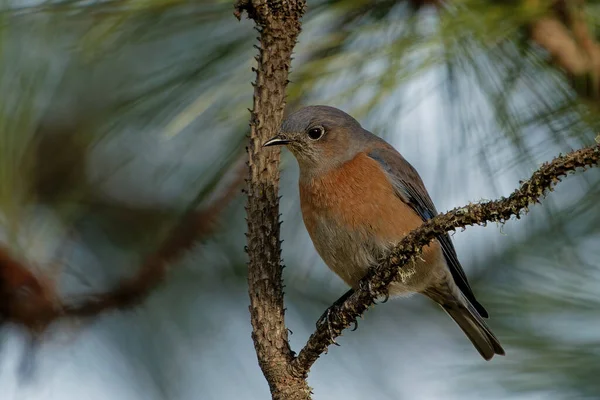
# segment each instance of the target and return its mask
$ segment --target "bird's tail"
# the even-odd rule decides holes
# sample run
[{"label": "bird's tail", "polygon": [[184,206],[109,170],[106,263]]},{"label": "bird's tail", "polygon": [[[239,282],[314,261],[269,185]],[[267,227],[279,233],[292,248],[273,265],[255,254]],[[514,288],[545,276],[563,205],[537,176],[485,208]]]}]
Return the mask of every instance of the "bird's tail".
[{"label": "bird's tail", "polygon": [[496,354],[505,356],[505,352],[496,336],[491,331],[483,319],[464,296],[460,301],[438,302],[451,318],[456,322],[485,360],[490,360]]}]

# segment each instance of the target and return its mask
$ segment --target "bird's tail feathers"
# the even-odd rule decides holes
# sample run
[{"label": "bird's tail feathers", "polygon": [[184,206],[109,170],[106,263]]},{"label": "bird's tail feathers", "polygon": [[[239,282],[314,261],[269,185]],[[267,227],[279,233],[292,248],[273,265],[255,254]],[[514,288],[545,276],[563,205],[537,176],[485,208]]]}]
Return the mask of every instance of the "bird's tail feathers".
[{"label": "bird's tail feathers", "polygon": [[439,296],[427,296],[431,298],[439,304],[444,310],[458,325],[481,355],[486,360],[491,360],[494,355],[506,355],[498,339],[492,332],[478,312],[465,297],[461,295],[461,299],[451,298],[440,301]]}]

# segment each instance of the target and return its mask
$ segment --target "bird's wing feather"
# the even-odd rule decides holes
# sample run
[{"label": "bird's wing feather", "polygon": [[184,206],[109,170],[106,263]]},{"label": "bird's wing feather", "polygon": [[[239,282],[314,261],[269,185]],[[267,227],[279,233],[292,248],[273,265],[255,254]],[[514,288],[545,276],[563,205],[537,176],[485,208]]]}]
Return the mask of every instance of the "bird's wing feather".
[{"label": "bird's wing feather", "polygon": [[[368,152],[368,156],[378,162],[385,171],[399,198],[410,206],[425,222],[438,214],[436,209],[419,175],[409,162],[404,159],[398,152],[387,144],[372,149]],[[464,271],[459,261],[449,234],[445,234],[437,237],[441,245],[442,251],[455,282],[464,295],[474,306],[482,317],[488,318],[488,314],[484,307],[476,300]]]}]

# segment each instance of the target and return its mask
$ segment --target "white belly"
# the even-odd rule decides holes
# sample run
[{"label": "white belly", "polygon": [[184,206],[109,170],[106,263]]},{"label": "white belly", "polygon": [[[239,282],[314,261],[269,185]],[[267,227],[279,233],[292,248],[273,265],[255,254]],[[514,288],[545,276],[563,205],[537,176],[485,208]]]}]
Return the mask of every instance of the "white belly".
[{"label": "white belly", "polygon": [[[317,251],[328,267],[353,288],[357,288],[359,281],[365,276],[370,266],[375,266],[380,259],[388,253],[395,243],[378,241],[369,229],[355,230],[342,229],[330,220],[323,218],[316,218],[313,222],[313,230],[310,234]],[[449,275],[449,271],[440,253],[440,257],[435,257],[429,263],[420,257],[401,268],[399,279],[390,286],[390,296],[401,296],[423,291],[428,287]]]}]

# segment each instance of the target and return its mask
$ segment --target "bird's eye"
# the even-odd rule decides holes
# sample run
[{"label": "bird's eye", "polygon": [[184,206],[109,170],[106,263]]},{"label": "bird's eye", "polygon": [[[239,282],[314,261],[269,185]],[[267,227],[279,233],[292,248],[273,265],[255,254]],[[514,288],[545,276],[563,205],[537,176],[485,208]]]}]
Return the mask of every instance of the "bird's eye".
[{"label": "bird's eye", "polygon": [[320,126],[312,128],[308,131],[308,134],[309,138],[313,140],[317,140],[321,138],[325,132],[324,128]]}]

